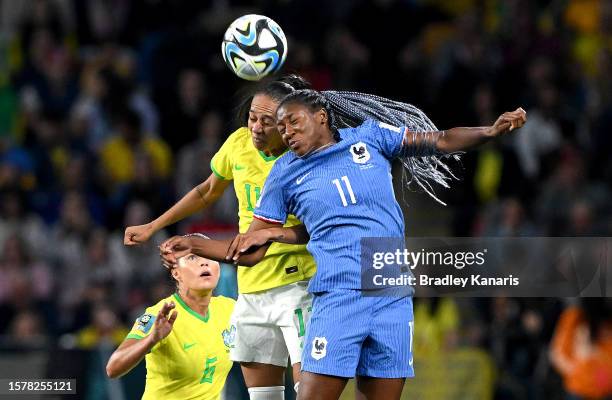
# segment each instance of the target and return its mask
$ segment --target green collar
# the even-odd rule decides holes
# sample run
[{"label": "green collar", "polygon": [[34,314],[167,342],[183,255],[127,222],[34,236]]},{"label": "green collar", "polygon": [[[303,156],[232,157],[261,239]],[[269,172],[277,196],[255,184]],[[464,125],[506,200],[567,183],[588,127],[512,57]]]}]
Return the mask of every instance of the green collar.
[{"label": "green collar", "polygon": [[203,316],[190,308],[177,293],[172,294],[176,300],[184,309],[195,317],[201,320],[206,323],[208,322],[210,315],[210,305],[209,303],[209,308],[205,316]]},{"label": "green collar", "polygon": [[258,152],[263,159],[267,162],[276,160],[278,158],[284,154],[285,154],[286,151],[281,154],[278,156],[272,156],[274,155],[267,156],[263,151],[259,150],[258,151]]}]

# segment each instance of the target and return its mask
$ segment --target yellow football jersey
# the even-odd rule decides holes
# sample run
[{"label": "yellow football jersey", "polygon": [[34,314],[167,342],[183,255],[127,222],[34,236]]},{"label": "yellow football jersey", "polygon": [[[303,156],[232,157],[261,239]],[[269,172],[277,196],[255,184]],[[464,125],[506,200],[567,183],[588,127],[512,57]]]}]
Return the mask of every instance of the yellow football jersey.
[{"label": "yellow football jersey", "polygon": [[[256,149],[252,142],[250,131],[243,126],[231,134],[211,161],[211,168],[217,177],[228,180],[233,179],[234,187],[239,203],[239,232],[246,232],[253,219],[253,212],[255,208],[265,181],[274,163],[278,157],[271,157]],[[250,293],[282,286],[309,278],[314,275],[316,268],[314,260],[303,244],[299,246],[277,243],[273,243],[262,261],[253,267],[238,267],[238,287],[240,293]],[[289,215],[285,227],[301,224],[293,215]]]},{"label": "yellow football jersey", "polygon": [[219,398],[232,364],[229,357],[229,350],[233,345],[235,334],[235,327],[230,327],[230,318],[235,303],[234,299],[218,296],[211,298],[207,315],[204,317],[188,307],[177,293],[162,300],[155,305],[146,309],[145,313],[136,320],[132,329],[126,338],[135,339],[142,339],[151,333],[155,319],[164,302],[174,301],[178,314],[171,333],[152,348],[145,358],[147,372],[145,391],[142,398],[146,400],[151,399],[188,399],[215,400]]}]

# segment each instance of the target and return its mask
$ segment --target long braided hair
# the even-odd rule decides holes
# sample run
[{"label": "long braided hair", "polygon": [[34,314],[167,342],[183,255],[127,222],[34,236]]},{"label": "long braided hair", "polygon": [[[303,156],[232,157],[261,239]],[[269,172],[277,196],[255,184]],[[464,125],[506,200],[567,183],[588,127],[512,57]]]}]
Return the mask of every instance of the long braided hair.
[{"label": "long braided hair", "polygon": [[436,195],[432,186],[433,182],[449,189],[449,181],[457,178],[443,160],[450,157],[458,161],[460,157],[460,152],[447,154],[437,150],[436,141],[440,134],[432,121],[418,108],[410,104],[400,102],[370,94],[347,91],[325,91],[321,92],[306,89],[293,91],[284,98],[279,105],[290,103],[297,103],[307,106],[312,112],[323,108],[327,112],[329,126],[336,136],[338,129],[357,127],[369,119],[398,127],[405,126],[409,132],[409,146],[404,146],[399,158],[403,166],[402,173],[402,181],[408,189],[417,186],[438,202],[446,206]]}]

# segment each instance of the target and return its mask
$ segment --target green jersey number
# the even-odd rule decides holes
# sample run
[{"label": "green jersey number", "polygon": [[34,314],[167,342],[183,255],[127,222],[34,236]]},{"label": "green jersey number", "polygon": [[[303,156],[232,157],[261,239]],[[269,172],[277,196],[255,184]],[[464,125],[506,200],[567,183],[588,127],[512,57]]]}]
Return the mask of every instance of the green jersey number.
[{"label": "green jersey number", "polygon": [[250,211],[254,211],[254,205],[256,205],[258,200],[259,200],[261,193],[261,188],[257,186],[252,187],[255,194],[255,201],[253,204],[252,199],[251,188],[252,188],[251,184],[246,183],[248,184],[245,184],[245,189],[247,201],[247,210]]},{"label": "green jersey number", "polygon": [[200,381],[200,384],[205,383],[212,383],[214,375],[215,369],[216,367],[213,365],[211,365],[217,361],[217,357],[213,357],[211,358],[207,358],[206,361],[205,368],[203,372],[203,375]]}]

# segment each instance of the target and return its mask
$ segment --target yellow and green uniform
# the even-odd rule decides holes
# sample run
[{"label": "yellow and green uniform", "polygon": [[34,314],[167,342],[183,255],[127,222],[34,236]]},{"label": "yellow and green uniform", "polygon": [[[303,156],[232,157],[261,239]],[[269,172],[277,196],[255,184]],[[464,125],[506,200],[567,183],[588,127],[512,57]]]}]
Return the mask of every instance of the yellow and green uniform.
[{"label": "yellow and green uniform", "polygon": [[141,340],[152,332],[155,319],[164,302],[174,301],[178,314],[172,330],[168,336],[155,345],[145,357],[147,373],[145,391],[142,399],[188,399],[215,400],[219,398],[232,364],[229,357],[229,350],[233,345],[236,327],[230,327],[230,317],[233,311],[235,300],[218,295],[212,298],[206,316],[202,316],[188,307],[177,293],[162,300],[155,305],[146,309],[145,313],[136,320],[132,329],[126,338]]},{"label": "yellow and green uniform", "polygon": [[[241,234],[247,231],[253,219],[253,212],[255,208],[265,181],[274,163],[278,157],[267,156],[253,145],[250,131],[243,126],[231,134],[211,161],[211,169],[216,176],[221,179],[234,181],[234,187],[239,203],[239,230]],[[286,285],[310,278],[314,275],[316,268],[314,260],[303,244],[299,246],[277,243],[273,243],[268,250],[265,257],[259,263],[252,267],[238,267],[238,287],[240,293],[252,293]],[[285,227],[301,224],[294,215],[289,215]]]}]

